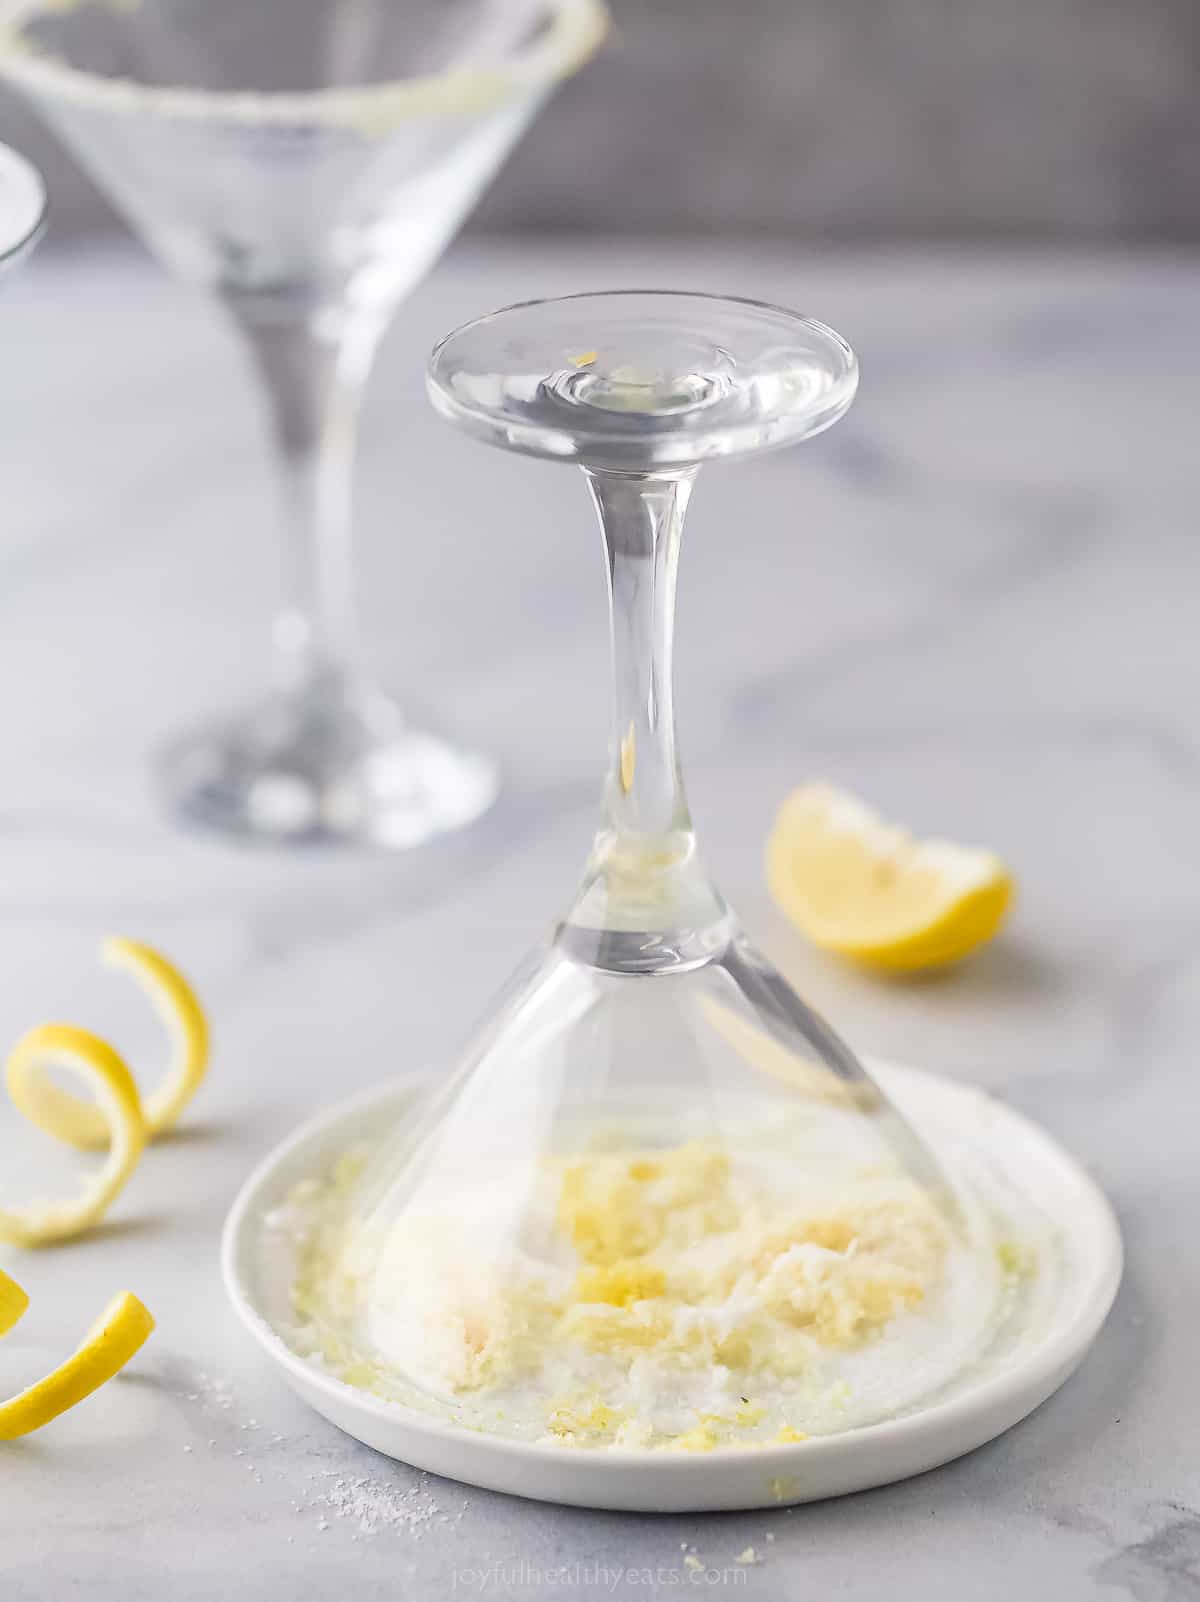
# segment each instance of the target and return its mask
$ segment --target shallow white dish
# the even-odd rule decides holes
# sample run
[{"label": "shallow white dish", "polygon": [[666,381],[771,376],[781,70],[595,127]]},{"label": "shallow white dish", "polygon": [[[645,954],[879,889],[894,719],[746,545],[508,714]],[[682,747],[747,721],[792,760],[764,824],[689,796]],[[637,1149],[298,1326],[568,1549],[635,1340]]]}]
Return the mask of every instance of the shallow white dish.
[{"label": "shallow white dish", "polygon": [[475,1432],[350,1387],[292,1350],[276,1330],[292,1321],[289,1293],[293,1267],[281,1236],[267,1221],[299,1181],[325,1170],[347,1146],[402,1117],[415,1092],[393,1087],[354,1098],[316,1116],[271,1153],[248,1180],[230,1212],[222,1242],[225,1286],[239,1316],[298,1393],[333,1424],[381,1452],[428,1471],[468,1483],[546,1501],[630,1511],[696,1511],[742,1509],[808,1501],[882,1485],[940,1465],[994,1438],[1025,1417],[1060,1386],[1080,1362],[1111,1307],[1121,1276],[1122,1250],[1118,1227],[1107,1200],[1074,1159],[1031,1122],[978,1090],[921,1071],[874,1062],[869,1065],[882,1085],[936,1148],[990,1170],[1029,1206],[1056,1225],[1057,1280],[1051,1305],[1034,1330],[996,1363],[946,1397],[904,1417],[798,1443],[750,1449],[727,1448],[700,1455],[624,1450],[592,1451],[535,1444]]}]

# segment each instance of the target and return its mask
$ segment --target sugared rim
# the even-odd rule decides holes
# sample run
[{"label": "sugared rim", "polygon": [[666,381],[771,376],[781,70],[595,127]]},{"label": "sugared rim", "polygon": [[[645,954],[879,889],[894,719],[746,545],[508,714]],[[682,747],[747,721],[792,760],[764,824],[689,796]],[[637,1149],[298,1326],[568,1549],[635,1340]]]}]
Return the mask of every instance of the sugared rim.
[{"label": "sugared rim", "polygon": [[5,145],[0,145],[0,266],[11,264],[32,245],[44,226],[48,202],[46,187],[39,173],[27,159]]},{"label": "sugared rim", "polygon": [[273,126],[318,122],[372,134],[412,117],[475,115],[521,92],[544,87],[577,71],[599,46],[608,31],[609,17],[603,0],[543,0],[552,15],[543,35],[498,68],[467,65],[436,74],[350,88],[331,87],[299,93],[218,92],[180,87],[154,87],[126,78],[107,78],[40,54],[22,38],[21,22],[46,6],[46,0],[0,0],[0,74],[34,96],[67,101],[118,114],[145,114],[189,120]]},{"label": "sugared rim", "polygon": [[[472,319],[446,334],[433,348],[427,365],[426,390],[437,413],[480,440],[523,454],[603,468],[637,468],[638,432],[647,440],[647,467],[670,469],[690,466],[712,455],[731,457],[777,448],[820,433],[839,419],[853,400],[858,384],[858,361],[852,347],[836,330],[819,320],[778,304],[748,297],[687,290],[628,288],[596,291],[517,302]],[[518,314],[577,304],[584,313],[588,304],[640,299],[668,304],[693,303],[716,314],[721,308],[772,321],[814,338],[829,358],[829,386],[812,404],[782,414],[767,440],[762,420],[715,422],[711,431],[693,427],[673,433],[669,419],[637,419],[592,411],[564,422],[560,438],[552,438],[554,429],[540,422],[524,422],[505,407],[493,407],[464,396],[441,371],[445,354],[483,328]]]}]

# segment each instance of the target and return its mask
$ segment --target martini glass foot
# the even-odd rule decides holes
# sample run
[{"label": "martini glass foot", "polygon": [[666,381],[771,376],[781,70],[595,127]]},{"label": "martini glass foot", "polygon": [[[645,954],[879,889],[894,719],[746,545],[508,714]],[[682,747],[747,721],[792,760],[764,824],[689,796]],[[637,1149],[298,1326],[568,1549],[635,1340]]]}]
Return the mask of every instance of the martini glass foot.
[{"label": "martini glass foot", "polygon": [[250,841],[268,843],[364,843],[406,850],[473,822],[494,802],[498,787],[497,768],[486,758],[404,725],[395,707],[383,696],[339,692],[325,696],[277,697],[239,717],[210,724],[169,744],[161,755],[157,772],[169,808],[186,822]]}]

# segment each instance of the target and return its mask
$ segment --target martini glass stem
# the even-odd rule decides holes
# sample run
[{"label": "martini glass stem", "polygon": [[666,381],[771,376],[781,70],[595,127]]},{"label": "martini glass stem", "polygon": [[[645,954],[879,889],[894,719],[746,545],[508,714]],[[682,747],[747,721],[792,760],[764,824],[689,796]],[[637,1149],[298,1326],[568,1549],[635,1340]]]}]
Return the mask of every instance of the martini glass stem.
[{"label": "martini glass stem", "polygon": [[274,641],[282,688],[293,693],[344,692],[361,678],[357,654],[351,539],[352,473],[361,396],[379,334],[375,324],[329,330],[319,317],[266,319],[231,302],[231,308],[256,364],[268,402],[283,515],[283,600],[274,625]]},{"label": "martini glass stem", "polygon": [[659,843],[690,834],[692,827],[679,763],[674,716],[672,667],[676,578],[683,521],[695,472],[650,476],[590,471],[586,474],[604,535],[610,607],[613,677],[613,725],[604,801],[605,826],[616,838],[629,842]]},{"label": "martini glass stem", "polygon": [[710,959],[727,941],[728,911],[699,860],[679,762],[674,715],[672,669],[676,578],[683,520],[696,470],[631,475],[585,469],[604,535],[610,605],[614,689],[612,736],[602,818],[580,892],[560,936],[585,960],[615,973],[673,972]]}]

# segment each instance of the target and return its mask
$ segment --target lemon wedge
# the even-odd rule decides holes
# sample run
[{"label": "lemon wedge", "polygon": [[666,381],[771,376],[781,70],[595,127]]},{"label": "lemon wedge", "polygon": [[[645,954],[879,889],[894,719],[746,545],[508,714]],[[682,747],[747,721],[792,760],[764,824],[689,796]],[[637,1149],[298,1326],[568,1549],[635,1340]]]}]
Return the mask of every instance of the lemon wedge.
[{"label": "lemon wedge", "polygon": [[1014,889],[1012,877],[996,854],[939,841],[916,841],[903,829],[889,825],[858,799],[825,784],[810,784],[793,791],[780,808],[766,846],[767,886],[780,909],[817,945],[869,965],[892,971],[914,971],[955,962],[996,934],[1010,904]]},{"label": "lemon wedge", "polygon": [[[101,950],[105,965],[125,970],[141,985],[161,1018],[171,1042],[171,1054],[162,1080],[145,1099],[142,1112],[148,1138],[154,1138],[174,1126],[205,1076],[209,1055],[209,1030],[205,1012],[187,980],[165,956],[146,944],[123,937],[108,937]],[[12,1095],[27,1118],[51,1135],[82,1149],[101,1149],[109,1142],[111,1123],[104,1113],[92,1102],[54,1084],[42,1074],[26,1075]]]},{"label": "lemon wedge", "polygon": [[24,1246],[39,1246],[77,1236],[100,1219],[123,1188],[144,1150],[147,1133],[137,1086],[123,1060],[109,1044],[84,1030],[66,1025],[43,1025],[25,1034],[10,1054],[7,1065],[7,1086],[14,1103],[29,1116],[31,1107],[44,1103],[47,1090],[68,1097],[45,1077],[51,1067],[63,1067],[75,1073],[91,1087],[96,1099],[95,1110],[107,1131],[108,1153],[103,1164],[78,1197],[71,1201],[36,1203],[21,1209],[0,1209],[0,1240]]},{"label": "lemon wedge", "polygon": [[[32,1433],[79,1403],[117,1374],[144,1344],[155,1327],[152,1315],[136,1297],[125,1291],[112,1300],[75,1353],[51,1373],[7,1401],[0,1403],[0,1440],[10,1440]],[[0,1270],[0,1334],[11,1328],[29,1303],[26,1293]],[[11,1314],[13,1307],[19,1310],[5,1323],[6,1310]]]}]

